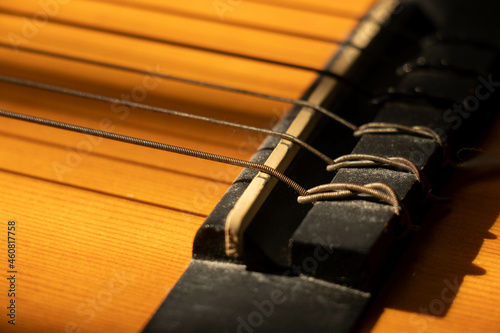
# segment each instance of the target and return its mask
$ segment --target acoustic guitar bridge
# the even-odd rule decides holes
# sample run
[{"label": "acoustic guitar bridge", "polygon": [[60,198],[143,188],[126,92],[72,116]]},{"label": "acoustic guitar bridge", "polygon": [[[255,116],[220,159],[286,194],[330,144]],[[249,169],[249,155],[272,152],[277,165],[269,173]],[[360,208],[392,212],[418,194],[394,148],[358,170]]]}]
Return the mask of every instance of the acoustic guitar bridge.
[{"label": "acoustic guitar bridge", "polygon": [[[268,164],[308,188],[323,184],[352,184],[366,187],[370,184],[384,184],[394,191],[399,203],[398,210],[371,196],[353,194],[348,198],[302,204],[297,202],[297,194],[286,185],[256,171],[245,169],[236,180],[197,233],[190,266],[147,326],[145,332],[196,331],[277,332],[325,331],[350,332],[372,297],[380,287],[391,268],[411,239],[413,231],[421,227],[425,214],[449,173],[449,164],[458,148],[477,134],[496,113],[499,97],[494,93],[500,85],[498,61],[499,50],[487,41],[452,34],[457,23],[444,24],[428,14],[418,1],[404,2],[383,1],[377,4],[366,17],[327,67],[326,72],[303,97],[359,125],[370,124],[356,137],[349,128],[305,107],[295,106],[274,129],[293,133],[329,156],[369,156],[410,161],[417,169],[413,172],[382,163],[345,166],[332,171],[327,170],[324,162],[280,139],[268,137],[252,160]],[[237,244],[228,243],[228,228],[236,228]],[[407,132],[403,128],[424,129],[428,132]],[[451,12],[442,15],[453,17],[460,14]]]}]

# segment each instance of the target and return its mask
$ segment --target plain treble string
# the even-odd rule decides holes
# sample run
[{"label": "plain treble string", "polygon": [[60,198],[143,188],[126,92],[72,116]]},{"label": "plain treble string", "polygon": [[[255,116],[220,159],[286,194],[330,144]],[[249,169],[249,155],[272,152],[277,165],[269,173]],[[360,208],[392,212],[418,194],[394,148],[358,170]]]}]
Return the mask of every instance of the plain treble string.
[{"label": "plain treble string", "polygon": [[228,121],[213,118],[184,112],[131,101],[122,99],[114,98],[82,91],[23,79],[2,75],[0,75],[0,81],[13,84],[54,92],[60,93],[73,96],[115,104],[119,104],[131,107],[175,116],[222,126],[264,134],[280,138],[296,144],[307,150],[329,164],[333,163],[333,160],[321,152],[304,141],[290,134],[263,128],[256,127]]},{"label": "plain treble string", "polygon": [[[42,83],[8,76],[0,75],[0,81],[74,96],[106,102],[119,104],[151,111],[190,119],[238,129],[256,132],[276,137],[292,142],[309,151],[321,159],[328,164],[327,171],[336,171],[343,167],[368,167],[383,166],[396,167],[403,171],[414,173],[418,181],[425,187],[420,178],[420,174],[417,168],[411,161],[401,158],[393,157],[381,162],[381,157],[369,155],[359,156],[351,155],[349,162],[345,161],[339,164],[344,156],[334,160],[319,151],[305,142],[290,134],[236,123],[159,107],[101,95]],[[431,130],[424,127],[411,127],[394,124],[378,123],[373,123],[358,127],[351,124],[353,128],[355,137],[367,133],[394,133],[399,132],[416,135],[426,136],[437,141],[441,144],[440,138]],[[330,196],[323,195],[319,196],[315,195],[315,200],[336,199],[340,198],[338,195]],[[382,201],[385,201],[382,192],[375,193],[374,189],[370,194]],[[334,114],[322,107],[323,113]],[[309,202],[312,200],[299,200],[299,202]],[[334,119],[338,118],[344,120],[336,115]],[[248,93],[243,90],[239,93]],[[229,87],[223,87],[229,89],[234,89]]]},{"label": "plain treble string", "polygon": [[[357,126],[326,109],[313,103],[300,99],[295,99],[269,94],[218,84],[162,73],[151,71],[135,69],[130,67],[78,57],[77,57],[39,50],[32,49],[24,46],[17,47],[22,51],[78,62],[118,70],[151,76],[160,78],[213,89],[251,96],[264,99],[272,100],[298,106],[310,108],[327,116],[349,128],[355,132],[358,128]],[[0,42],[0,47],[6,48],[8,45]],[[316,72],[314,69],[308,69]]]},{"label": "plain treble string", "polygon": [[[360,126],[358,126],[327,109],[314,103],[300,99],[294,99],[233,87],[197,80],[186,78],[168,74],[136,69],[124,66],[103,62],[77,57],[59,54],[47,51],[37,50],[22,46],[18,46],[20,50],[24,51],[83,63],[130,72],[166,79],[209,88],[271,100],[287,103],[293,105],[309,108],[326,116],[352,130],[355,136],[359,136],[370,133],[371,134],[378,133],[382,134],[393,133],[398,133],[414,135],[426,137],[434,140],[442,147],[442,143],[439,136],[436,132],[429,128],[422,126],[409,127],[398,124],[382,123],[370,123]],[[0,47],[8,47],[8,45],[0,42]],[[308,69],[310,70],[317,71],[313,69]]]}]

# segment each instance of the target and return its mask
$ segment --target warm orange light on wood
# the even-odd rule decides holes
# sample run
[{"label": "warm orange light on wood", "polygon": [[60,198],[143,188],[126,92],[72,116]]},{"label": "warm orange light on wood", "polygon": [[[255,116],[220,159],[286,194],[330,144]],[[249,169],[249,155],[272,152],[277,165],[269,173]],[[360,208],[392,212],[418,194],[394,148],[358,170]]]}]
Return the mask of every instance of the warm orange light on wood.
[{"label": "warm orange light on wood", "polygon": [[[15,218],[17,225],[18,312],[16,329],[25,332],[139,332],[188,265],[195,232],[240,171],[236,168],[7,119],[2,119],[0,165],[1,201],[0,226]],[[356,19],[250,3],[242,5],[231,19],[220,21],[212,6],[195,11],[187,2],[171,4],[177,12],[151,10],[104,1],[73,1],[60,6],[49,23],[26,36],[24,27],[41,8],[37,0],[25,0],[14,3],[1,3],[0,43],[13,44],[12,36],[28,37],[20,46],[145,70],[170,74],[289,97],[299,98],[315,79],[317,73],[198,49],[208,48],[321,69],[339,47],[325,40],[344,40],[356,23]],[[92,92],[270,128],[289,109],[289,105],[80,63],[7,48],[0,48],[1,73]],[[118,106],[2,83],[0,89],[8,92],[0,101],[0,108],[95,128],[105,127],[116,132],[249,160],[263,138],[257,135]],[[8,301],[6,293],[0,293],[0,305]],[[2,319],[0,331],[10,328]],[[211,12],[216,19],[202,18]],[[256,11],[270,9],[258,17]],[[197,47],[188,49],[178,43]],[[7,246],[3,237],[0,246]]]},{"label": "warm orange light on wood", "polygon": [[[139,332],[188,266],[194,234],[239,172],[237,168],[7,119],[0,119],[0,231],[0,271],[7,271],[6,231],[8,220],[16,220],[17,317],[15,330],[22,332]],[[58,7],[47,24],[39,25],[30,37],[23,32],[27,23],[33,25],[33,14],[42,11],[38,0],[0,2],[0,43],[11,45],[13,36],[24,37],[20,45],[34,49],[176,75],[294,98],[299,98],[317,77],[315,72],[211,52],[207,48],[321,69],[338,49],[338,44],[330,41],[344,41],[374,0],[333,1],[277,0],[245,0],[221,19],[213,7],[213,0],[171,1],[71,1]],[[269,128],[288,110],[289,105],[90,65],[0,47],[0,73],[49,83]],[[1,83],[0,108],[124,134],[246,159],[250,158],[263,138],[257,135],[98,102]],[[451,327],[458,331],[473,331],[467,322],[484,321],[483,329],[498,323],[494,303],[498,298],[498,269],[495,260],[498,254],[498,240],[488,240],[476,261],[488,274],[480,277],[467,276],[449,315],[436,321],[434,332]],[[461,195],[470,195],[480,190],[483,194],[462,217],[481,219],[483,201],[492,203],[499,182],[467,187]],[[408,311],[386,310],[374,332],[407,330]],[[8,332],[13,328],[6,322],[7,285],[3,276],[0,286],[0,331]],[[433,267],[432,254],[427,249],[425,262]],[[431,249],[437,249],[441,243],[430,239]],[[498,218],[491,232],[498,236]],[[484,305],[468,307],[481,299]]]}]

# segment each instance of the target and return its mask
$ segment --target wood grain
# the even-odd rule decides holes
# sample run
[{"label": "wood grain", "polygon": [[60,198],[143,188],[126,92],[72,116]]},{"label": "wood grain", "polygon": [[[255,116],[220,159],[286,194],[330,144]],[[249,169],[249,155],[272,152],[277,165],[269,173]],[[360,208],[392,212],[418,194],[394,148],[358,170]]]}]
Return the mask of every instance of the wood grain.
[{"label": "wood grain", "polygon": [[[330,58],[336,46],[330,42],[291,35],[289,31],[310,21],[314,22],[325,17],[318,13],[314,14],[296,12],[299,16],[289,25],[288,34],[260,29],[255,29],[226,24],[222,20],[211,21],[166,13],[159,13],[155,11],[128,7],[117,4],[111,4],[84,0],[71,2],[60,7],[53,19],[54,22],[63,22],[75,26],[96,29],[102,32],[112,33],[189,46],[200,48],[205,48],[300,65],[322,68]],[[330,39],[339,42],[345,40],[356,25],[357,21],[353,19],[331,17],[331,21],[323,19],[323,26],[316,26],[319,31],[327,31],[331,33]],[[24,16],[39,10],[38,0],[24,0],[14,3],[4,2],[0,3],[0,9]],[[22,35],[23,24],[13,31]],[[271,21],[285,20],[276,14]],[[113,13],[113,20],[107,19],[107,13]]]},{"label": "wood grain", "polygon": [[[15,330],[22,332],[139,332],[189,264],[194,233],[241,170],[237,168],[156,151],[7,119],[1,119],[0,139],[2,151],[0,155],[0,225],[6,234],[8,221],[16,220],[17,316]],[[49,22],[38,29],[21,45],[33,49],[175,75],[295,98],[300,97],[316,77],[316,73],[177,45],[179,41],[195,47],[207,47],[321,68],[338,48],[337,44],[301,36],[291,31],[266,31],[266,27],[252,28],[188,15],[177,15],[95,1],[72,1],[59,7]],[[157,81],[150,77],[3,47],[0,51],[0,73],[92,92],[268,128],[273,126],[290,106],[285,104],[165,80]],[[2,94],[0,108],[94,128],[106,127],[115,132],[245,159],[250,158],[262,140],[262,136],[156,114],[9,84],[0,83]],[[39,1],[25,0],[0,4],[0,42],[10,46],[9,32],[24,37],[27,21],[41,10]],[[327,38],[344,39],[357,21],[351,18],[330,17],[334,20],[318,31],[331,31],[334,35]],[[292,21],[319,18],[326,24],[326,15],[276,7],[271,14],[294,13],[293,20],[288,22],[288,29],[297,29]],[[1,320],[0,331],[11,331],[13,327]],[[0,305],[9,302],[6,292],[0,292]],[[246,20],[251,16],[243,11],[233,19]],[[7,249],[6,238],[0,236],[0,248]],[[2,273],[2,288],[9,287]]]},{"label": "wood grain", "polygon": [[[139,332],[189,264],[193,235],[240,170],[235,168],[75,134],[11,120],[0,119],[0,227],[6,235],[8,221],[16,220],[17,260],[17,319],[15,328],[7,324],[2,312],[1,332]],[[156,12],[157,7],[166,3],[153,0],[142,2],[140,10],[133,0],[123,7],[113,1],[69,1],[23,45],[35,49],[115,63],[143,70],[149,68],[172,74],[290,97],[299,97],[315,78],[315,73],[186,47],[175,43],[239,53],[321,69],[339,46],[324,40],[343,40],[373,1],[357,0],[355,5],[342,1],[246,1],[222,20],[205,7],[190,12],[189,3],[210,5],[210,1],[192,0],[163,7],[164,13]],[[420,235],[389,284],[395,287],[382,293],[362,331],[389,332],[492,331],[499,328],[498,295],[499,268],[497,262],[499,245],[498,192],[498,174],[493,178],[482,178],[470,183],[460,180],[452,190],[456,201],[449,215]],[[104,123],[116,132],[248,159],[263,138],[259,136],[180,120],[138,110],[118,111],[109,105],[1,83],[1,108],[97,128]],[[1,73],[104,94],[114,97],[131,96],[136,88],[145,87],[143,76],[0,47]],[[288,105],[171,82],[164,81],[147,92],[144,102],[270,128],[287,109]],[[24,26],[40,8],[37,0],[1,2],[0,20],[0,31],[22,35]],[[429,307],[434,299],[440,299],[446,281],[453,283],[457,277],[460,286],[458,295],[438,317],[419,314],[419,307]],[[8,303],[7,283],[2,272],[0,307]],[[253,11],[269,6],[270,14],[250,23]],[[279,18],[285,12],[294,14],[286,24],[288,30],[277,30]],[[1,236],[0,248],[4,250],[1,272],[7,271],[6,237]],[[315,22],[304,34],[297,32],[306,20]],[[0,43],[10,44],[7,34],[0,34]],[[112,11],[116,19],[107,20]]]}]

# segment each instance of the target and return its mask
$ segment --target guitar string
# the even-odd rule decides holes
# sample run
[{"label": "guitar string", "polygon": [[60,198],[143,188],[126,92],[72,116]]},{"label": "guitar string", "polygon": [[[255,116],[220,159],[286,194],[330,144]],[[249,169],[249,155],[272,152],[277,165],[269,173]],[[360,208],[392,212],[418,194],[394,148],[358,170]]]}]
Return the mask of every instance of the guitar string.
[{"label": "guitar string", "polygon": [[[164,14],[174,14],[179,17],[180,16],[198,20],[199,21],[222,23],[230,26],[255,30],[270,33],[275,33],[293,37],[306,38],[312,40],[331,43],[333,42],[338,43],[338,40],[326,37],[314,36],[291,31],[277,29],[269,26],[265,27],[249,24],[244,21],[228,20],[221,21],[220,18],[200,15],[194,13],[184,12],[181,10],[175,10],[162,8],[158,8],[154,11]],[[330,19],[346,18],[359,23],[360,18],[345,17],[338,13],[332,13],[327,15],[332,17]],[[126,3],[120,5],[123,7],[136,7]],[[151,10],[152,9],[145,9],[151,11]],[[144,9],[144,7],[140,9]]]},{"label": "guitar string", "polygon": [[[301,6],[288,5],[281,3],[272,3],[271,6],[276,7],[283,9],[287,9],[305,11],[316,14],[322,14],[331,16],[337,18],[344,18],[358,21],[364,17],[362,16],[355,15],[347,10],[343,9],[329,9],[330,11],[325,12],[319,9],[309,8],[311,7],[303,8],[299,7]],[[221,22],[219,18],[211,19],[198,14],[194,14],[187,12],[183,12],[179,10],[158,7],[158,5],[148,4],[142,4],[126,2],[120,5],[132,8],[137,8],[145,10],[152,10],[165,12],[172,13],[177,13],[183,16],[197,18],[210,21],[214,21]],[[236,25],[240,25],[242,26],[256,28],[255,26],[247,25],[242,24],[235,21],[225,21],[224,24]],[[250,2],[258,3],[262,3],[266,4],[266,1],[260,1],[256,0]]]},{"label": "guitar string", "polygon": [[367,154],[349,154],[338,157],[333,162],[333,163],[327,166],[327,171],[336,172],[343,168],[385,167],[393,168],[397,170],[405,171],[414,175],[416,180],[420,183],[422,192],[426,194],[426,198],[430,198],[437,200],[438,198],[431,193],[430,183],[426,177],[413,162],[405,158],[399,157],[388,157],[388,158]]},{"label": "guitar string", "polygon": [[[172,79],[187,83],[223,90],[250,95],[257,97],[272,99],[303,106],[309,107],[330,117],[348,127],[355,132],[355,137],[367,133],[400,132],[426,136],[435,139],[436,135],[432,130],[421,127],[408,127],[399,125],[380,123],[371,123],[358,127],[341,118],[318,105],[311,104],[305,101],[286,99],[282,97],[257,93],[241,89],[219,85],[212,84],[204,82],[175,77],[169,77]],[[206,159],[232,164],[252,168],[248,161],[236,160],[223,156],[190,150],[184,148],[166,145],[162,146],[164,150],[181,153],[190,156],[202,156],[199,154],[208,154]],[[376,197],[379,196],[380,201],[385,201],[390,203],[387,199],[387,193],[380,192],[374,193],[369,184],[363,186],[352,184],[342,184],[345,186],[344,195],[352,195],[356,191],[360,193],[370,194]],[[306,190],[295,183],[282,174],[276,174],[267,170],[269,174],[273,175],[282,180],[299,193],[303,192],[301,197],[308,196],[311,198],[311,195],[318,197],[318,200],[323,200],[319,198],[338,198],[343,196],[331,193],[325,194],[308,194]],[[124,140],[125,136],[121,136],[119,141],[134,143],[134,140],[130,139],[141,140],[136,138],[129,138],[129,142]],[[262,168],[266,166],[262,165],[253,168],[265,172]],[[361,186],[364,190],[358,189],[354,190],[356,186]],[[408,165],[400,161],[403,167]],[[41,123],[48,124],[48,119]],[[393,165],[398,162],[392,160]],[[367,193],[366,189],[371,189]],[[63,125],[60,122],[58,126]],[[87,132],[92,129],[86,129]],[[108,133],[110,136],[114,133]],[[343,190],[336,188],[341,192]],[[437,137],[440,144],[439,136]]]},{"label": "guitar string", "polygon": [[332,159],[321,152],[304,141],[290,134],[267,129],[242,124],[184,112],[146,104],[134,102],[127,100],[110,97],[62,87],[6,76],[0,74],[0,81],[13,84],[54,92],[60,93],[73,96],[115,104],[119,104],[131,107],[155,112],[204,122],[222,126],[260,133],[276,137],[295,143],[317,156],[328,164],[334,163]]},{"label": "guitar string", "polygon": [[[144,74],[177,81],[235,93],[247,94],[256,97],[265,98],[290,103],[295,105],[306,106],[320,112],[341,123],[354,131],[355,137],[367,133],[405,132],[409,134],[421,135],[437,139],[438,144],[441,144],[439,136],[426,128],[416,127],[411,128],[399,125],[376,123],[367,124],[359,127],[332,113],[317,105],[301,100],[287,99],[279,96],[275,96],[232,87],[179,77],[171,75],[141,70],[119,65],[66,55],[24,47],[19,48],[24,51],[54,57],[120,70]],[[284,133],[264,129],[260,129],[249,126],[221,121],[204,117],[196,117],[196,116],[171,110],[161,110],[157,109],[156,112],[162,112],[218,124],[252,131],[256,131],[288,140],[294,142],[310,151],[329,164],[333,163],[331,159],[304,142]],[[96,99],[97,96],[83,96],[84,92],[78,92],[78,96]],[[151,106],[142,105],[132,105],[150,110]],[[111,102],[120,102],[125,105],[130,102],[123,100],[119,101],[115,99]],[[0,42],[0,47],[8,47],[8,45]],[[404,165],[399,165],[398,168],[404,169]],[[102,100],[102,96],[98,96],[98,99]]]},{"label": "guitar string", "polygon": [[282,181],[295,190],[299,195],[307,195],[307,190],[297,183],[275,169],[263,164],[220,155],[181,147],[143,139],[114,133],[85,127],[42,118],[18,113],[0,109],[0,116],[23,121],[65,130],[81,133],[136,145],[193,157],[252,169],[266,173]]},{"label": "guitar string", "polygon": [[401,226],[403,229],[398,238],[404,237],[411,231],[419,230],[411,222],[411,218],[408,211],[400,201],[395,191],[388,185],[384,183],[376,182],[378,183],[369,183],[364,185],[360,185],[352,183],[333,183],[320,185],[307,190],[307,195],[302,195],[297,198],[297,201],[302,204],[312,204],[318,201],[325,201],[342,200],[358,198],[363,198],[363,195],[367,195],[377,199],[382,202],[391,206],[395,215],[399,217]]},{"label": "guitar string", "polygon": [[[158,73],[141,71],[150,75],[155,75],[190,84],[263,98],[280,101],[311,108],[326,115],[354,131],[354,136],[360,136],[366,133],[404,133],[429,137],[441,145],[440,137],[433,131],[425,127],[418,126],[410,127],[396,124],[378,123],[370,123],[359,127],[320,106],[301,100],[297,100],[230,87]],[[76,96],[137,107],[150,110],[212,123],[232,127],[273,135],[295,143],[309,150],[329,164],[334,164],[332,160],[306,143],[285,133],[228,122],[215,119],[152,106],[103,96],[44,84],[22,79],[0,76],[0,80],[7,82],[68,94]],[[405,171],[412,162],[408,160],[393,158],[390,163],[378,163],[378,166],[392,166]],[[301,196],[307,200],[321,200],[342,198],[338,195],[310,195],[306,193]],[[123,70],[139,71],[122,66],[96,62],[92,64]],[[89,63],[94,61],[70,56],[70,60]],[[363,157],[358,157],[362,159],[356,163],[361,166],[375,166],[369,162],[363,161]],[[384,193],[378,192],[378,199],[388,202],[384,198]],[[228,161],[226,156],[217,157],[220,162]],[[297,187],[288,181],[284,180],[292,188]],[[371,156],[372,162],[380,157]],[[418,181],[420,181],[419,175],[415,173]],[[413,164],[412,169],[417,169]],[[28,50],[32,52],[38,52],[34,50]],[[351,161],[351,165],[357,162]],[[54,55],[50,53],[45,55]]]},{"label": "guitar string", "polygon": [[[68,55],[60,53],[37,49],[26,46],[19,45],[15,47],[21,51],[28,53],[36,54],[66,60],[112,69],[139,74],[148,75],[160,78],[191,84],[203,85],[215,89],[222,89],[240,94],[241,92],[234,88],[227,86],[219,85],[207,82],[199,81],[183,77],[162,73],[145,70],[142,70],[127,66],[75,56]],[[331,77],[347,85],[352,87],[354,91],[368,98],[373,98],[372,94],[361,87],[344,76],[325,70],[321,70],[308,67],[301,67],[300,69]],[[6,43],[0,41],[0,48],[8,49],[12,49],[12,46]],[[287,67],[295,67],[285,63],[276,63],[277,65],[281,65]]]},{"label": "guitar string", "polygon": [[300,195],[297,200],[299,203],[304,204],[313,203],[317,201],[335,200],[348,199],[356,196],[359,194],[367,194],[380,199],[382,201],[392,206],[396,215],[399,215],[401,209],[398,197],[391,187],[384,183],[371,183],[363,185],[359,185],[350,183],[331,183],[329,184],[325,184],[314,187],[308,190],[306,195]]},{"label": "guitar string", "polygon": [[[329,171],[336,170],[331,166],[336,162],[326,155],[295,136],[285,133],[268,129],[255,127],[213,118],[150,105],[101,95],[42,83],[3,75],[0,74],[0,81],[64,94],[111,103],[119,104],[141,109],[209,123],[274,136],[297,144],[307,150],[321,159],[329,165]],[[393,132],[399,131],[405,133],[409,133],[416,132],[422,135],[426,135],[431,136],[436,139],[439,144],[441,144],[440,138],[432,131],[424,127],[417,126],[410,128],[400,125],[392,125]],[[359,136],[365,133],[373,133],[386,132],[391,124],[379,123],[372,123],[358,128],[354,133],[355,136]],[[371,162],[378,161],[380,165],[391,165],[402,170],[408,170],[409,160],[402,161],[401,159],[386,160],[385,163],[381,163],[380,157],[375,156],[371,156]],[[420,182],[420,176],[415,172],[416,168],[414,164],[410,172],[414,172]],[[351,155],[363,160],[363,156]],[[363,163],[363,166],[369,166],[370,164]]]},{"label": "guitar string", "polygon": [[[332,77],[352,87],[358,93],[368,98],[373,97],[370,93],[352,81],[345,77],[329,71],[301,65],[291,63],[238,53],[219,50],[210,48],[163,40],[155,38],[132,34],[111,30],[94,27],[56,20],[51,20],[60,24],[82,28],[107,33],[120,35],[131,38],[151,41],[156,43],[172,45],[195,50],[218,54],[238,58],[264,63],[292,68],[316,73]],[[335,42],[340,48],[348,46],[361,52],[367,53],[367,51],[355,45],[348,42]],[[22,14],[16,12],[2,9],[0,9],[0,13],[18,16]],[[17,49],[21,50],[25,49],[27,52],[30,48],[16,44]],[[12,48],[12,45],[10,45],[0,42],[0,46],[4,48]],[[42,53],[51,54],[51,52],[45,51],[39,51]],[[370,57],[380,59],[375,55],[369,55]],[[74,57],[64,55],[63,57],[73,58]]]},{"label": "guitar string", "polygon": [[[440,137],[432,130],[421,126],[417,127],[410,127],[397,124],[381,123],[369,123],[359,127],[345,119],[319,105],[304,100],[288,98],[229,86],[211,83],[199,80],[185,78],[168,74],[154,72],[135,69],[124,66],[91,60],[78,57],[69,56],[48,52],[36,50],[29,50],[32,52],[54,56],[66,59],[115,69],[144,74],[194,85],[251,96],[271,100],[287,103],[294,105],[310,108],[321,113],[339,123],[354,131],[354,136],[360,136],[367,133],[386,133],[403,132],[410,134],[436,139],[441,146]],[[5,47],[5,44],[0,43],[0,47]]]},{"label": "guitar string", "polygon": [[392,157],[386,158],[368,154],[348,154],[335,159],[332,164],[327,166],[327,171],[333,172],[345,168],[371,167],[378,166],[387,166],[406,171],[413,174],[417,180],[417,181],[422,182],[422,175],[420,171],[416,166],[416,165],[407,159],[399,157]]},{"label": "guitar string", "polygon": [[[156,37],[145,36],[138,33],[120,31],[115,28],[109,28],[99,27],[90,23],[80,23],[57,17],[52,17],[51,21],[62,25],[79,27],[91,30],[111,33],[113,34],[137,38],[159,42],[174,45],[205,50],[209,52],[222,53],[226,52],[213,48],[200,46],[163,39]],[[281,35],[289,36],[318,41],[333,44],[337,44],[341,45],[350,42],[345,42],[338,39],[314,37],[312,36],[306,36],[288,31],[276,31],[273,29],[258,27],[246,27],[252,30],[258,30],[270,33],[277,33]],[[22,9],[18,10],[10,8],[0,8],[0,13],[13,16],[24,17],[31,14],[27,11]],[[359,19],[351,19],[357,22],[356,27],[361,22],[368,21],[378,26],[382,26],[383,24],[370,15],[368,15]],[[223,24],[233,26],[238,26],[240,25],[234,22],[227,21]],[[248,57],[248,55],[239,53],[233,53],[243,57]],[[209,19],[201,18],[197,21],[212,21]],[[354,43],[352,47],[359,49]],[[332,18],[338,18],[333,13]],[[182,14],[178,13],[182,16],[187,16]],[[232,52],[228,52],[228,54],[232,54]]]},{"label": "guitar string", "polygon": [[[278,171],[263,164],[241,160],[233,158],[160,143],[91,129],[34,117],[19,114],[15,115],[7,111],[0,112],[0,116],[33,122],[63,129],[67,129],[82,133],[94,135],[115,140],[171,152],[213,161],[252,169],[266,173],[274,177],[283,182],[296,191],[298,195],[297,201],[302,204],[315,202],[325,200],[339,200],[362,196],[363,194],[371,196],[383,203],[386,203],[392,206],[396,215],[400,216],[400,222],[405,231],[399,236],[402,237],[410,231],[415,229],[412,225],[408,214],[402,205],[399,204],[399,200],[393,196],[387,195],[393,190],[386,184],[378,184],[373,188],[374,183],[362,185],[350,183],[337,183],[332,186],[325,184],[308,190]],[[389,158],[392,163],[377,163],[378,167],[386,165],[393,166],[403,170],[414,169],[417,167],[408,160],[401,158]],[[372,163],[357,161],[365,166],[373,167]],[[376,160],[378,156],[367,155],[371,160]],[[354,156],[350,157],[365,159],[367,157]],[[399,215],[402,209],[406,213],[402,216]],[[420,181],[418,174],[414,173],[418,181]],[[331,192],[323,193],[318,193],[327,190]]]},{"label": "guitar string", "polygon": [[[296,182],[275,169],[263,164],[181,147],[161,143],[99,130],[84,127],[46,119],[7,111],[0,109],[0,116],[21,120],[38,124],[100,137],[184,155],[261,171],[280,180],[297,192],[298,196],[297,201],[301,204],[313,203],[317,201],[346,199],[362,195],[369,195],[384,203],[391,205],[398,216],[402,208],[392,189],[388,185],[376,183],[361,185],[349,183],[324,184],[307,190]],[[333,171],[342,167],[366,166],[370,167],[388,165],[414,174],[417,180],[421,183],[421,176],[416,166],[410,161],[403,158],[390,158],[386,159],[370,155],[357,155],[353,154],[337,158],[333,163],[328,171]],[[407,226],[406,231],[411,229],[408,218],[403,217],[401,224]],[[0,80],[4,79],[0,75]]]},{"label": "guitar string", "polygon": [[361,185],[347,183],[327,184],[321,185],[308,190],[303,187],[296,182],[277,170],[264,164],[196,150],[138,138],[105,131],[47,119],[18,113],[0,109],[0,116],[74,132],[90,135],[112,140],[169,152],[202,159],[251,169],[263,172],[283,182],[295,191],[298,195],[297,201],[302,204],[311,203],[321,200],[337,200],[351,197],[358,194],[366,194],[392,206],[397,216],[401,210],[401,206],[397,197],[394,192],[388,185],[381,183],[376,183]]},{"label": "guitar string", "polygon": [[[308,150],[323,160],[329,165],[336,164],[333,160],[298,138],[285,133],[229,122],[168,109],[104,96],[41,83],[17,78],[0,75],[0,81],[66,94],[101,101],[120,104],[191,119],[250,131],[258,132],[277,137],[293,142]],[[358,155],[350,155],[350,165],[358,164],[360,166],[374,166],[373,163],[366,162],[367,156],[371,159],[371,162],[378,161],[377,166],[392,166],[402,170],[406,170],[414,173],[418,181],[420,181],[420,177],[414,164],[408,160],[400,158],[387,159],[384,164],[380,157],[368,155],[364,156]],[[373,123],[362,126],[355,131],[355,135],[359,136],[365,133],[373,133],[386,132],[389,127],[390,132],[414,133],[435,137],[435,133],[427,128],[416,127],[410,128],[406,126],[380,123]],[[356,162],[351,160],[354,158],[359,160]],[[338,158],[336,163],[340,163]],[[329,171],[335,170],[330,168]]]},{"label": "guitar string", "polygon": [[[164,79],[172,80],[188,84],[200,86],[239,94],[243,94],[264,99],[272,100],[291,104],[304,107],[308,107],[321,113],[344,125],[354,131],[358,129],[357,126],[344,119],[322,107],[313,103],[299,99],[294,99],[243,89],[197,80],[167,74],[130,68],[125,66],[118,65],[71,56],[61,55],[49,52],[35,50],[31,50],[28,52],[34,52],[39,54],[43,54],[65,59],[113,69],[147,75]],[[6,44],[0,43],[0,47],[6,47]]]},{"label": "guitar string", "polygon": [[[388,185],[379,184],[374,187],[370,184],[363,185],[349,184],[338,184],[334,186],[324,185],[308,190],[278,171],[263,164],[246,161],[229,157],[160,143],[98,130],[78,126],[41,118],[4,111],[0,111],[0,116],[8,117],[44,125],[98,136],[124,142],[204,159],[248,168],[264,172],[282,181],[296,191],[299,195],[297,199],[298,203],[310,203],[323,200],[340,200],[363,194],[367,194],[383,202],[390,204],[398,214],[401,208],[394,196],[387,196],[392,190]],[[82,97],[113,103],[114,102],[179,116],[187,116],[188,118],[213,122],[227,126],[246,127],[223,121],[219,122],[211,118],[205,117],[196,118],[192,115],[153,106],[83,92],[39,83],[0,75],[0,81],[32,87]],[[419,182],[421,178],[419,171],[413,163],[403,158],[390,158],[386,159],[370,155],[353,155],[342,156],[329,163],[328,171],[334,171],[340,167],[355,166],[383,166],[387,165],[414,173]],[[273,135],[283,135],[284,133],[271,131]],[[255,128],[264,133],[268,133],[268,130]],[[329,193],[319,193],[329,189]],[[297,143],[297,139],[292,141]]]},{"label": "guitar string", "polygon": [[[240,124],[216,119],[153,106],[81,91],[41,83],[17,78],[0,75],[0,81],[79,97],[112,103],[120,104],[143,109],[206,122],[219,125],[257,132],[281,138],[295,143],[308,150],[323,160],[330,166],[326,167],[328,171],[335,171],[342,167],[364,167],[385,166],[394,167],[400,170],[407,171],[414,174],[417,180],[421,183],[423,188],[428,184],[421,181],[421,176],[416,166],[410,161],[406,159],[396,157],[386,158],[370,155],[361,155],[353,154],[344,156],[333,160],[303,141],[291,135],[284,133]],[[345,197],[338,194],[314,194],[303,193],[300,198],[299,202],[308,202],[320,200],[337,200]],[[387,130],[388,124],[380,123],[372,123],[358,128],[355,132],[356,137],[365,133],[376,133]],[[410,128],[406,126],[398,125],[393,125],[392,132],[412,133],[413,132],[434,137],[435,133],[426,128],[416,127]],[[384,202],[388,202],[385,197],[383,192],[377,192],[376,198]],[[277,177],[293,188],[297,188],[298,185],[290,183],[290,180],[285,180],[281,177]],[[217,161],[225,163],[229,161],[228,157],[218,156]],[[348,189],[350,188],[345,188],[343,193],[347,196],[356,194]],[[357,194],[364,193],[368,194],[358,189]],[[244,166],[240,160],[238,166]],[[246,167],[251,167],[247,163]],[[374,189],[370,194],[378,189]],[[194,155],[187,154],[189,157]]]}]

